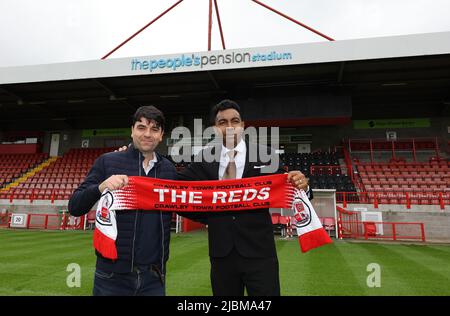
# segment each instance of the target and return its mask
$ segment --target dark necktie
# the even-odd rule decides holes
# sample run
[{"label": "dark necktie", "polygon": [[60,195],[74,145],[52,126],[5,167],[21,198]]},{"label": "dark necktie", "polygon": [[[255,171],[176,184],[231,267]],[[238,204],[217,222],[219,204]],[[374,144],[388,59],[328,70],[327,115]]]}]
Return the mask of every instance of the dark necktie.
[{"label": "dark necktie", "polygon": [[225,170],[223,177],[223,179],[236,179],[236,164],[234,159],[235,157],[236,151],[232,150],[233,151],[229,151],[227,154],[230,158],[230,160]]}]

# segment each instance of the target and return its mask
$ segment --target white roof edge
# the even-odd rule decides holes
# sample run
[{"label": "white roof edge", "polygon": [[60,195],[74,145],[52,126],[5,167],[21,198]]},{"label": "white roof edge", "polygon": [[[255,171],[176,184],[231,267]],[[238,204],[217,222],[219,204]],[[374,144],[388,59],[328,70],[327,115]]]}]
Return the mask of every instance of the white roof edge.
[{"label": "white roof edge", "polygon": [[[440,32],[384,37],[344,40],[329,42],[317,42],[286,45],[210,51],[181,53],[167,55],[145,56],[59,63],[10,67],[0,67],[0,84],[4,84],[51,81],[139,75],[230,69],[277,66],[374,59],[450,54],[450,32]],[[199,64],[195,65],[196,60]]]}]

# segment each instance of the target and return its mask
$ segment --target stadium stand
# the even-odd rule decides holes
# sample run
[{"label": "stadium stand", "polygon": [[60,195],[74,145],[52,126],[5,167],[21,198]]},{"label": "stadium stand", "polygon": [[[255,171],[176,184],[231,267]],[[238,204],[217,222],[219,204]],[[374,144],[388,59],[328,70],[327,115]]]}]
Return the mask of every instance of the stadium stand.
[{"label": "stadium stand", "polygon": [[[364,202],[373,203],[375,198],[379,204],[392,204],[437,205],[450,204],[450,181],[449,162],[440,155],[436,143],[431,140],[402,140],[397,142],[365,139],[345,142],[343,147],[332,151],[319,151],[311,153],[287,153],[279,155],[288,170],[301,170],[310,180],[310,187],[317,189],[336,189],[338,202],[342,202],[343,193],[347,202]],[[113,151],[115,148],[74,148],[65,153],[62,157],[49,158],[47,154],[18,154],[0,155],[0,170],[2,190],[0,194],[0,199],[48,200],[68,200],[73,191],[82,181],[96,158],[103,153]],[[175,164],[179,171],[189,164],[183,162]],[[400,153],[408,153],[410,162]],[[34,168],[38,171],[34,174],[29,172]],[[36,166],[44,166],[41,171]]]},{"label": "stadium stand", "polygon": [[[342,171],[339,161],[344,156],[339,151],[327,152],[318,151],[313,153],[290,153],[280,154],[280,159],[286,167],[287,171],[294,170],[299,170],[309,178],[311,186],[317,189],[335,189],[338,191],[356,192],[353,182],[349,176]],[[186,162],[174,163],[178,171],[181,170],[190,164]],[[173,161],[170,157],[166,157],[170,160]]]},{"label": "stadium stand", "polygon": [[360,163],[356,164],[362,187],[364,192],[379,192],[380,204],[402,204],[406,201],[398,201],[405,199],[405,194],[409,193],[412,204],[439,204],[438,197],[438,193],[450,192],[450,180],[449,165],[447,161],[442,160],[428,163],[410,163],[404,162],[382,163]]},{"label": "stadium stand", "polygon": [[429,163],[405,163],[407,162],[391,163],[365,164],[363,163],[357,165],[358,172],[361,178],[365,190],[370,191],[376,189],[380,191],[386,190],[401,191],[409,190],[413,191],[432,192],[440,192],[446,189],[450,184],[450,176],[448,162],[445,161]]},{"label": "stadium stand", "polygon": [[48,158],[48,153],[38,153],[36,154],[0,154],[0,188],[4,188],[9,184],[20,177],[25,173],[29,171],[41,163]]},{"label": "stadium stand", "polygon": [[[415,140],[385,141],[368,139],[366,140],[352,140],[345,143],[349,152],[353,171],[352,175],[358,194],[347,194],[345,198],[350,202],[364,202],[385,204],[420,205],[441,205],[441,208],[450,204],[450,170],[448,161],[439,150],[438,141],[428,140]],[[338,201],[342,203],[342,195],[337,195]]]},{"label": "stadium stand", "polygon": [[103,153],[113,151],[113,148],[76,148],[70,150],[62,156],[54,160],[51,164],[8,191],[0,193],[0,198],[39,200],[68,200],[71,194],[83,180],[91,167],[95,159]]},{"label": "stadium stand", "polygon": [[342,171],[339,161],[343,156],[339,151],[329,152],[323,152],[320,151],[312,153],[289,153],[280,155],[282,160],[289,170],[299,170],[309,178],[311,187],[318,189],[335,189],[341,192],[356,192],[353,182],[349,176]]}]

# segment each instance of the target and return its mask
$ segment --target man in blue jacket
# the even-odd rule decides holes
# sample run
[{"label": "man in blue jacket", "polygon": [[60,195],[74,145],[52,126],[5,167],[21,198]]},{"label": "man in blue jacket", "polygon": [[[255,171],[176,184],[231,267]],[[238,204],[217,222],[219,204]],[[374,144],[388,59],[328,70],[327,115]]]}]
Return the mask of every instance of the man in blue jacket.
[{"label": "man in blue jacket", "polygon": [[[93,291],[94,296],[113,295],[165,295],[165,270],[169,252],[170,229],[172,213],[148,210],[116,211],[117,228],[118,232],[116,243],[118,259],[113,261],[103,257],[96,251],[97,259]],[[134,113],[131,131],[133,143],[127,151],[107,153],[99,157],[95,162],[84,181],[74,192],[70,199],[68,208],[71,215],[80,217],[90,211],[105,189],[114,190],[119,189],[128,184],[128,176],[144,176],[154,178],[177,180],[176,170],[172,163],[155,151],[158,144],[162,141],[165,121],[163,113],[154,106],[142,106]]]}]

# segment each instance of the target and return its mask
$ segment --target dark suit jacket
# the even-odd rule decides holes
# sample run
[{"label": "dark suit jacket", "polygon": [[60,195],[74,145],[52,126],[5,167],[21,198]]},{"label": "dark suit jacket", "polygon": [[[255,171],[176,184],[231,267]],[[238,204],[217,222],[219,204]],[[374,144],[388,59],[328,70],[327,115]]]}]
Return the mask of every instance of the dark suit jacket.
[{"label": "dark suit jacket", "polygon": [[[218,212],[212,213],[185,213],[181,215],[208,224],[209,250],[210,257],[223,257],[229,254],[233,247],[244,257],[253,258],[257,258],[276,257],[276,251],[274,239],[273,227],[270,214],[268,208],[256,210],[248,211]],[[191,180],[195,181],[208,180],[218,180],[219,160],[211,163],[203,162],[194,162],[178,174],[180,180]],[[249,162],[249,144],[246,143],[247,149],[246,160],[242,178],[247,178],[268,175],[268,173],[261,173],[262,168],[255,168],[253,167],[263,165],[260,160],[259,153],[256,162]],[[220,155],[221,147],[204,149],[211,155],[218,149]],[[276,173],[286,173],[280,161],[277,167]],[[259,146],[259,149],[269,151],[266,147]]]}]

